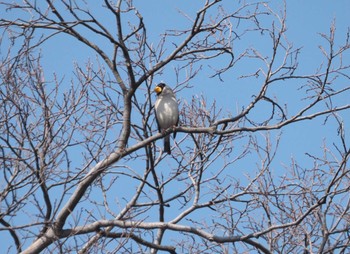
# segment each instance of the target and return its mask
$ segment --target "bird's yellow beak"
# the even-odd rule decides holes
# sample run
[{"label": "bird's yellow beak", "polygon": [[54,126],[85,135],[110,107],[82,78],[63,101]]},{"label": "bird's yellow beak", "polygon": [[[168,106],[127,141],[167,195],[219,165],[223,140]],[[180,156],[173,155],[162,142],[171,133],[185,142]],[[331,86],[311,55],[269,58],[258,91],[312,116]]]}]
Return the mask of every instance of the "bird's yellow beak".
[{"label": "bird's yellow beak", "polygon": [[157,86],[156,86],[154,90],[157,94],[161,93],[162,89],[161,87]]}]

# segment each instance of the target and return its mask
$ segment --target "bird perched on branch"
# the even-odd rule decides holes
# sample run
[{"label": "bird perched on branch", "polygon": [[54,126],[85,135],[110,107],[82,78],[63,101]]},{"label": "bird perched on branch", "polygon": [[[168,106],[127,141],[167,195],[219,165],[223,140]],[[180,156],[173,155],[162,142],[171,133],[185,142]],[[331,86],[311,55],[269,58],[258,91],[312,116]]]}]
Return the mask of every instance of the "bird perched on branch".
[{"label": "bird perched on branch", "polygon": [[[164,83],[161,83],[156,86],[154,90],[157,95],[157,99],[155,103],[156,120],[158,125],[159,132],[163,132],[169,128],[174,127],[178,125],[179,117],[178,103],[176,99],[175,95],[172,89]],[[164,151],[171,155],[170,144],[170,134],[164,137]],[[174,132],[174,139],[176,135]]]}]

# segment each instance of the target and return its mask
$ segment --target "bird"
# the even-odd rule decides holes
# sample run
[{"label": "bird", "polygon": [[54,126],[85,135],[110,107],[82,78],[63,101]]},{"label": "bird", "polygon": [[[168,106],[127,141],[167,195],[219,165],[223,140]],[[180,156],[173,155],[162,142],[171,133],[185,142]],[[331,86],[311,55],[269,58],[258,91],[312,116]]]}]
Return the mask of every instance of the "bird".
[{"label": "bird", "polygon": [[[178,103],[175,95],[173,91],[169,86],[164,83],[159,83],[154,89],[157,95],[157,99],[155,103],[156,122],[157,122],[159,132],[164,133],[168,128],[177,126],[179,121],[179,116]],[[164,151],[171,155],[170,142],[170,134],[164,137]],[[176,132],[174,132],[174,139],[176,136]]]}]

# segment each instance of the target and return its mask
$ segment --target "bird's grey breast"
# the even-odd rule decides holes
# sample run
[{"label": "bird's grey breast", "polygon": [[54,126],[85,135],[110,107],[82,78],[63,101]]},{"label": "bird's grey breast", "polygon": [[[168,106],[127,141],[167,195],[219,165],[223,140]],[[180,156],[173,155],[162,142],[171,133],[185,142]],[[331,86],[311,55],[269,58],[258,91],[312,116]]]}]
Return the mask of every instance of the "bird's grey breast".
[{"label": "bird's grey breast", "polygon": [[157,118],[159,124],[161,128],[162,129],[166,129],[176,124],[178,120],[178,104],[175,97],[173,96],[165,96],[167,97],[162,97],[157,100],[155,105]]}]

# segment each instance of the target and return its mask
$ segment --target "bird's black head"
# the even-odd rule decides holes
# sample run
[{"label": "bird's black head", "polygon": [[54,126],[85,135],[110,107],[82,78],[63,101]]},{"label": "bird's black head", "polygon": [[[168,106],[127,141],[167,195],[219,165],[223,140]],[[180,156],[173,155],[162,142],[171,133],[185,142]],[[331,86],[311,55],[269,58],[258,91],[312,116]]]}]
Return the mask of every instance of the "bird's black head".
[{"label": "bird's black head", "polygon": [[159,83],[155,88],[154,90],[157,94],[158,95],[161,93],[166,85],[167,84],[161,83]]}]

